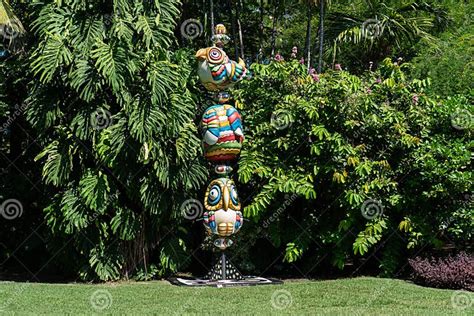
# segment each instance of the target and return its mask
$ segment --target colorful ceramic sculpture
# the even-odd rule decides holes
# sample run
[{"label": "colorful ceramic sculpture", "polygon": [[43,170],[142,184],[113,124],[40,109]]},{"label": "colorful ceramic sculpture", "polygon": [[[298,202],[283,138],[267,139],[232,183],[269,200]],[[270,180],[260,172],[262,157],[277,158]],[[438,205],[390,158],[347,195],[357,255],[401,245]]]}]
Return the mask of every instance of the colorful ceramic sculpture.
[{"label": "colorful ceramic sculpture", "polygon": [[226,34],[227,32],[226,27],[222,24],[218,24],[215,28],[215,34],[212,36],[211,41],[218,47],[223,48],[225,44],[226,44],[230,41],[230,37]]},{"label": "colorful ceramic sculpture", "polygon": [[217,165],[214,170],[216,174],[220,175],[225,176],[229,175],[233,170],[233,168],[229,166],[223,165]]},{"label": "colorful ceramic sculpture", "polygon": [[198,73],[201,81],[208,90],[219,92],[217,98],[219,103],[207,108],[202,118],[203,140],[204,153],[207,159],[214,163],[214,170],[220,177],[209,184],[205,195],[204,206],[206,210],[203,217],[204,224],[208,234],[218,236],[213,241],[214,246],[221,251],[219,256],[207,275],[204,279],[189,279],[176,278],[176,284],[193,286],[212,285],[218,286],[272,284],[272,280],[252,277],[244,277],[226,257],[226,249],[234,243],[229,237],[238,232],[243,224],[242,208],[234,181],[229,178],[233,168],[228,164],[236,159],[240,153],[244,137],[242,129],[242,120],[238,111],[229,104],[230,94],[224,90],[240,80],[245,76],[247,71],[242,60],[237,63],[230,60],[222,49],[229,40],[224,26],[220,23],[216,28],[212,40],[215,46],[199,50],[196,55],[199,60],[199,66]]},{"label": "colorful ceramic sculpture", "polygon": [[224,25],[218,24],[212,39],[214,46],[199,50],[196,55],[199,62],[198,75],[206,90],[219,92],[217,96],[218,103],[206,109],[202,119],[203,143],[204,154],[207,159],[215,164],[214,170],[221,177],[212,181],[207,189],[204,204],[206,211],[203,218],[207,233],[219,237],[213,241],[214,246],[222,251],[220,258],[211,269],[207,277],[210,281],[221,280],[243,280],[244,278],[226,257],[225,250],[234,243],[228,238],[239,231],[243,224],[243,217],[241,211],[241,206],[233,180],[228,178],[233,168],[227,164],[233,161],[239,156],[244,138],[240,113],[229,103],[231,98],[228,92],[223,91],[242,79],[246,74],[247,70],[244,63],[240,58],[238,62],[230,60],[222,48],[229,40]]},{"label": "colorful ceramic sculpture", "polygon": [[242,130],[241,116],[235,108],[228,104],[221,105],[220,104],[209,107],[204,114],[202,121],[203,139],[204,153],[206,158],[213,162],[222,162],[235,160],[240,153],[244,136]]},{"label": "colorful ceramic sculpture", "polygon": [[207,211],[204,215],[204,222],[207,229],[208,233],[215,234],[224,237],[230,236],[240,230],[243,224],[243,217],[241,211],[241,206],[235,185],[232,179],[225,178],[220,178],[211,182],[206,192],[205,199],[205,208]]},{"label": "colorful ceramic sculpture", "polygon": [[205,88],[210,91],[221,91],[231,87],[231,86],[245,77],[247,70],[244,62],[240,57],[238,63],[232,60],[230,60],[226,53],[219,47],[215,46],[201,49],[196,53],[196,57],[198,60],[198,74],[201,81]]}]

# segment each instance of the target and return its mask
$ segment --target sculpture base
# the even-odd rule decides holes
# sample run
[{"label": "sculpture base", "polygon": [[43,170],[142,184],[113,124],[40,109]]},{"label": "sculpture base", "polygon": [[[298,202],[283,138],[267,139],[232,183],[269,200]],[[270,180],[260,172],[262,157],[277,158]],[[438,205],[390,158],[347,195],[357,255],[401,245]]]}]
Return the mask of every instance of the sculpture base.
[{"label": "sculpture base", "polygon": [[244,278],[242,275],[235,267],[226,256],[224,251],[222,251],[220,258],[218,258],[213,266],[205,278],[212,281],[227,280],[243,280]]},{"label": "sculpture base", "polygon": [[264,285],[279,284],[283,284],[283,281],[274,279],[269,279],[261,277],[246,276],[241,280],[216,280],[193,278],[186,278],[174,277],[169,279],[169,282],[175,285],[181,286],[198,287],[216,287],[220,288],[225,287],[248,286]]},{"label": "sculpture base", "polygon": [[281,284],[284,282],[282,281],[274,279],[269,279],[261,277],[247,276],[244,277],[234,266],[226,256],[225,251],[222,251],[206,277],[202,278],[173,277],[169,279],[170,283],[180,286],[201,287],[205,286],[218,287],[252,286],[259,285]]}]

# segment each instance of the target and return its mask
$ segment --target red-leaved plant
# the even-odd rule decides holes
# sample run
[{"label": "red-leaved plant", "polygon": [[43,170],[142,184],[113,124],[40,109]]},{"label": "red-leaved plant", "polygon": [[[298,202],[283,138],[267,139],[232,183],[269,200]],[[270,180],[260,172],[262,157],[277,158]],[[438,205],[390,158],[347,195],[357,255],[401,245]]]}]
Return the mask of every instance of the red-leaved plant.
[{"label": "red-leaved plant", "polygon": [[418,257],[408,260],[413,272],[413,281],[419,284],[439,288],[462,289],[474,291],[474,255],[463,252],[462,251],[461,253],[441,258],[422,258]]}]

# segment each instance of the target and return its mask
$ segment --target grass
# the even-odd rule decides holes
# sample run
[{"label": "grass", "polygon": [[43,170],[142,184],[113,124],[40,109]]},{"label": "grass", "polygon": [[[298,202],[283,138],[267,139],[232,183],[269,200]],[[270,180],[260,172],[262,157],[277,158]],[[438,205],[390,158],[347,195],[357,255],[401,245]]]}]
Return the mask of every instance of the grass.
[{"label": "grass", "polygon": [[95,285],[87,284],[48,284],[0,282],[0,312],[27,314],[97,314],[101,313],[114,314],[190,314],[243,314],[272,314],[281,313],[285,314],[358,315],[393,315],[397,314],[422,315],[474,315],[473,293],[425,288],[400,280],[363,277],[359,278],[322,281],[288,281],[283,285],[230,288],[189,288],[173,286],[164,281],[142,282],[131,282]]}]

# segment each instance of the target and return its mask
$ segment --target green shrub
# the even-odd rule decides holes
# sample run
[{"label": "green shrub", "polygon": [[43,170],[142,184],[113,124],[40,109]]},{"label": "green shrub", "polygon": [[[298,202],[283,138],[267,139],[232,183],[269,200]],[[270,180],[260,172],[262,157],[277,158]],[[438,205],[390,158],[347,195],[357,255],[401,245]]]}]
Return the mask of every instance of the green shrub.
[{"label": "green shrub", "polygon": [[49,1],[36,7],[34,29],[39,39],[31,58],[31,68],[36,78],[32,79],[27,119],[39,133],[38,143],[44,148],[36,159],[42,163],[44,181],[54,193],[45,212],[46,221],[52,235],[47,244],[53,257],[74,273],[79,272],[84,279],[114,280],[136,274],[141,278],[173,272],[189,263],[185,241],[186,232],[180,225],[183,219],[179,206],[188,198],[196,196],[195,191],[207,177],[207,171],[197,160],[201,156],[200,143],[193,120],[195,105],[187,84],[192,81],[189,55],[181,51],[169,52],[176,20],[179,13],[177,0],[159,1],[117,1],[108,5],[97,2],[87,5],[80,1]]},{"label": "green shrub", "polygon": [[[376,72],[368,72],[359,78],[344,71],[329,72],[314,78],[309,75],[305,67],[295,62],[274,62],[268,65],[253,64],[253,78],[243,83],[235,93],[238,106],[242,108],[247,138],[239,165],[239,180],[249,185],[245,216],[264,227],[261,235],[252,237],[247,243],[252,246],[257,238],[266,237],[285,254],[283,260],[291,263],[306,257],[309,261],[319,258],[307,271],[312,271],[320,260],[329,259],[332,264],[342,269],[354,257],[378,255],[380,268],[386,273],[395,273],[405,259],[404,254],[428,246],[440,247],[451,240],[460,246],[471,237],[473,222],[472,203],[464,198],[472,192],[472,171],[469,167],[472,148],[472,115],[465,100],[453,99],[443,102],[426,95],[429,80],[411,80],[404,71],[412,68],[410,64],[397,65],[387,58]],[[471,125],[454,128],[453,118],[460,115]]]}]

